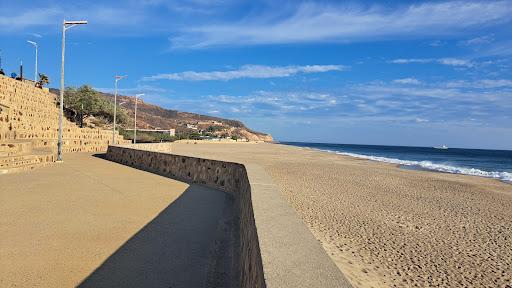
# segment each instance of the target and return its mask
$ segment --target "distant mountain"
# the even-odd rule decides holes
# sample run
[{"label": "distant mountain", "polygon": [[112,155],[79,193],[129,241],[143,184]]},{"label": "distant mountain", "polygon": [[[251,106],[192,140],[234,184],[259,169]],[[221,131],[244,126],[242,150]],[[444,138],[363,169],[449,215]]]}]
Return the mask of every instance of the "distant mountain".
[{"label": "distant mountain", "polygon": [[[245,126],[241,121],[228,119],[174,110],[166,109],[159,106],[147,103],[139,99],[137,113],[137,127],[147,129],[176,129],[176,132],[193,132],[203,130],[208,131],[212,134],[219,136],[230,137],[235,136],[239,138],[244,138],[253,141],[273,141],[272,135],[252,130]],[[134,116],[135,98],[131,97],[118,95],[118,104],[127,111],[130,117]],[[99,93],[106,97],[112,99],[114,95],[109,93]],[[58,94],[59,89],[49,89],[53,93]],[[124,127],[128,129],[133,127]]]}]

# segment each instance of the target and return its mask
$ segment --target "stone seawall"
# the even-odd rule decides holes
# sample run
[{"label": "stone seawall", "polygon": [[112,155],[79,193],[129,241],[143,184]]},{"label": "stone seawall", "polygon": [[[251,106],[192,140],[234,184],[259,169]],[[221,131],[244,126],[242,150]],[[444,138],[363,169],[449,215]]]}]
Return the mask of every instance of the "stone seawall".
[{"label": "stone seawall", "polygon": [[156,152],[169,153],[171,152],[172,144],[171,142],[164,142],[160,143],[142,143],[130,144],[116,145],[118,146],[128,148],[150,151]]},{"label": "stone seawall", "polygon": [[266,287],[260,250],[253,209],[250,185],[246,169],[243,164],[184,156],[135,149],[131,147],[143,148],[140,146],[126,146],[109,146],[106,159],[168,177],[201,184],[225,191],[234,195],[236,200],[235,213],[239,215],[240,247],[239,255],[240,287]]}]

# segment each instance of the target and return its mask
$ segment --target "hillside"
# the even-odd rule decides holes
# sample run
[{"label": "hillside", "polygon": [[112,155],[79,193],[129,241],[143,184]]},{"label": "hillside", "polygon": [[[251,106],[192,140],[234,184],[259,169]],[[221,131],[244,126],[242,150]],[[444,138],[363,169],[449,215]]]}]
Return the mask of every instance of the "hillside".
[{"label": "hillside", "polygon": [[[159,106],[147,103],[139,98],[137,114],[137,127],[143,129],[176,129],[176,133],[184,133],[188,134],[203,131],[207,131],[212,135],[220,137],[233,137],[244,138],[253,141],[273,141],[272,136],[268,134],[251,130],[240,121],[192,113],[166,109]],[[134,112],[135,97],[131,97],[118,95],[118,105],[124,109],[132,120]],[[113,101],[113,94],[99,92],[101,95],[109,99],[109,101]],[[58,94],[59,89],[51,89],[51,92]],[[130,124],[122,128],[133,128]],[[133,125],[133,123],[130,119],[129,123]]]}]

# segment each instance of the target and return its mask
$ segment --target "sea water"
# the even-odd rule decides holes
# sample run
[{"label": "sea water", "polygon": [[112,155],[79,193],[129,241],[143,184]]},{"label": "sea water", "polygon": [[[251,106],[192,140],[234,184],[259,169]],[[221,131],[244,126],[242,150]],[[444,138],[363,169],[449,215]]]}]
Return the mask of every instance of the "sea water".
[{"label": "sea water", "polygon": [[312,149],[365,159],[389,163],[397,164],[403,167],[414,169],[422,169],[449,173],[471,175],[492,178],[508,182],[512,182],[512,150],[463,149],[459,148],[440,149],[425,147],[392,146],[372,145],[337,144],[292,142],[281,142],[281,144],[312,148]]}]

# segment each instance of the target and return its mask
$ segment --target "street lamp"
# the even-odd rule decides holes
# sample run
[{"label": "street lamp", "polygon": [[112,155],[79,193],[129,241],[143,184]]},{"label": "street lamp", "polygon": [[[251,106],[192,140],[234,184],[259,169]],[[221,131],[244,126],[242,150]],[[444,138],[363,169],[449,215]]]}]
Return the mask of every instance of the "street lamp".
[{"label": "street lamp", "polygon": [[118,82],[120,80],[127,77],[126,75],[122,76],[117,76],[116,74],[115,79],[115,85],[114,104],[114,109],[113,128],[113,137],[112,144],[114,145],[116,144],[115,140],[116,124],[117,105],[118,84]]},{"label": "street lamp", "polygon": [[136,94],[135,97],[135,104],[134,121],[134,145],[136,142],[136,137],[137,121],[137,109],[138,97],[144,96],[144,94]]},{"label": "street lamp", "polygon": [[38,45],[37,43],[33,41],[27,40],[28,43],[32,44],[35,48],[35,71],[34,82],[37,82],[38,70]]},{"label": "street lamp", "polygon": [[60,100],[59,119],[58,142],[58,148],[57,161],[62,161],[62,126],[63,118],[64,84],[64,74],[65,52],[65,34],[66,30],[71,28],[77,25],[87,24],[88,22],[83,20],[79,21],[68,21],[64,20],[62,27],[62,49],[61,68],[61,72],[60,95]]}]

